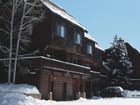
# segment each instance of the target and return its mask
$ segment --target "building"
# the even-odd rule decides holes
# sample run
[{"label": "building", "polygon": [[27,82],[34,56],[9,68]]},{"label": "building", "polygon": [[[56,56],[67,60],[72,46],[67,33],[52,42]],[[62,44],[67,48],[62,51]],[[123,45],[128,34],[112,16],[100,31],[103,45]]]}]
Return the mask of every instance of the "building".
[{"label": "building", "polygon": [[[45,18],[40,22],[34,26],[31,26],[32,32],[31,30],[32,36],[32,44],[29,52],[36,51],[38,52],[33,56],[26,56],[18,58],[18,61],[25,60],[30,63],[29,70],[27,75],[23,77],[17,75],[17,83],[29,83],[37,86],[42,95],[42,99],[49,99],[50,92],[52,92],[54,100],[65,100],[76,99],[77,95],[81,95],[86,92],[89,98],[96,89],[98,85],[98,80],[99,78],[101,65],[103,49],[99,47],[97,42],[89,35],[87,29],[85,28],[79,23],[69,14],[62,8],[52,2],[48,0],[41,0],[44,5],[45,11]],[[5,79],[0,79],[3,81]]]},{"label": "building", "polygon": [[125,44],[128,52],[128,55],[132,63],[133,67],[133,71],[131,76],[131,80],[134,85],[136,85],[131,89],[139,89],[140,87],[140,63],[139,65],[140,59],[140,55],[139,51],[138,51],[134,48],[128,43]]}]

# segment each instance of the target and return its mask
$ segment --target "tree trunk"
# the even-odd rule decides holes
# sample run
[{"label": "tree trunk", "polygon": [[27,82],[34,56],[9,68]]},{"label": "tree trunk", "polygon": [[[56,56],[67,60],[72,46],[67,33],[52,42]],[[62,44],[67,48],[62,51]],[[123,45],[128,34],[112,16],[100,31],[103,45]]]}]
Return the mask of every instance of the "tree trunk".
[{"label": "tree trunk", "polygon": [[17,1],[13,0],[12,3],[12,7],[13,5],[12,10],[11,23],[10,36],[10,43],[9,47],[10,45],[9,52],[9,62],[8,75],[8,84],[12,83],[11,82],[11,73],[12,59],[12,50],[13,36],[13,24],[14,20],[15,8],[15,2]]},{"label": "tree trunk", "polygon": [[22,17],[20,25],[20,29],[18,35],[17,45],[16,49],[15,58],[14,66],[13,77],[13,83],[15,83],[16,75],[17,66],[18,58],[19,48],[21,36],[22,30],[22,26],[24,19],[25,12],[26,6],[26,1],[25,1],[23,9]]}]

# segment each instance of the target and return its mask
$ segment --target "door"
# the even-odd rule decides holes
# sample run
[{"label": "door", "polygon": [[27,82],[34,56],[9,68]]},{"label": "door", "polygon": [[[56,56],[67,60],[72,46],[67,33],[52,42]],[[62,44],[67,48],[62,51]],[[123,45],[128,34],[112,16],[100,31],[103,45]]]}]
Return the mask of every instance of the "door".
[{"label": "door", "polygon": [[63,100],[66,100],[67,98],[67,83],[65,81],[63,84]]}]

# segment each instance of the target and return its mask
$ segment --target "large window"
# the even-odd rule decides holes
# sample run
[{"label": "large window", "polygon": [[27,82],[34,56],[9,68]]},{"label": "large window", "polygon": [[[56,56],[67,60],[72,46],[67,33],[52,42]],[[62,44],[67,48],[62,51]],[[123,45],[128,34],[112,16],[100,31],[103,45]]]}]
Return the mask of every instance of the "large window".
[{"label": "large window", "polygon": [[66,32],[66,28],[64,24],[58,23],[57,26],[57,35],[63,38],[65,37]]},{"label": "large window", "polygon": [[81,44],[82,42],[82,35],[79,33],[77,32],[76,31],[75,36],[74,42],[77,44]]},{"label": "large window", "polygon": [[93,52],[92,44],[87,44],[87,54],[92,54]]}]

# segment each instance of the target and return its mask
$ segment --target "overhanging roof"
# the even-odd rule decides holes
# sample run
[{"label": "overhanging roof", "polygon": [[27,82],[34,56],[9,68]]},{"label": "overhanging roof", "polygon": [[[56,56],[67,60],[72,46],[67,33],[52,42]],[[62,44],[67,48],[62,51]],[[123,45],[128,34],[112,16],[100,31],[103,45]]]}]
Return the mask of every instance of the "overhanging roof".
[{"label": "overhanging roof", "polygon": [[87,33],[89,32],[85,32],[84,34],[85,38],[86,38],[95,42],[96,43],[98,42],[89,34]]},{"label": "overhanging roof", "polygon": [[68,20],[69,21],[75,25],[79,26],[80,27],[84,30],[86,30],[86,28],[82,26],[79,22],[77,22],[75,18],[72,16],[66,11],[61,7],[57,5],[49,0],[41,0],[44,5],[51,11],[64,19]]}]

